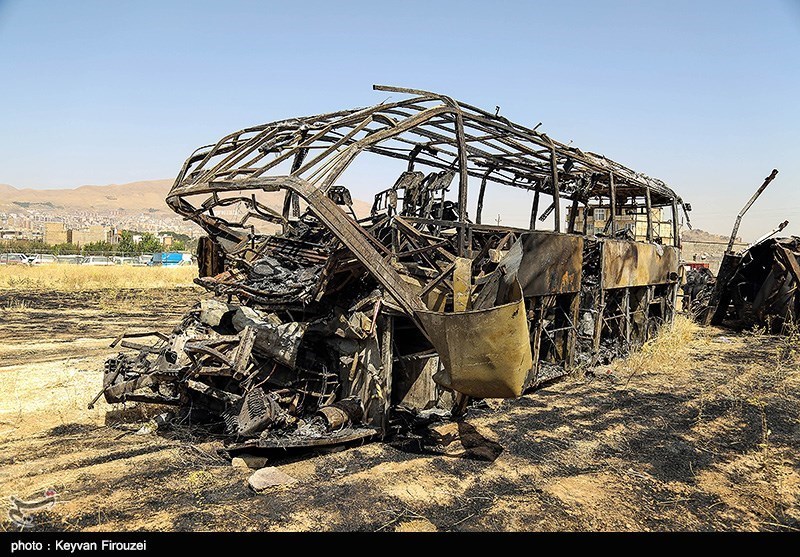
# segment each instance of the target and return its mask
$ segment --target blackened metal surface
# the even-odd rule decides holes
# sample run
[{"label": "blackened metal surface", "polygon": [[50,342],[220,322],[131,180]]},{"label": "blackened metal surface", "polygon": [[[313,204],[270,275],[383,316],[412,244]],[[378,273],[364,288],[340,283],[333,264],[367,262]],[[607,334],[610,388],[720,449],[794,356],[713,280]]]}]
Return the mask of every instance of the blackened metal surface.
[{"label": "blackened metal surface", "polygon": [[800,237],[766,239],[737,254],[726,254],[706,311],[709,320],[716,325],[727,324],[740,327],[762,326],[776,333],[786,332],[798,324],[800,313]]}]

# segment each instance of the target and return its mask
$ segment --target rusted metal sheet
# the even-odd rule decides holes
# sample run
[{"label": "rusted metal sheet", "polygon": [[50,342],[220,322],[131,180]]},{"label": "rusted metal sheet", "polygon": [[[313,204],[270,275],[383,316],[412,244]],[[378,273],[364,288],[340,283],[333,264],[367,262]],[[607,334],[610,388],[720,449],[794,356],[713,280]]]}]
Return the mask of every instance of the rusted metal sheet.
[{"label": "rusted metal sheet", "polygon": [[676,282],[679,262],[679,251],[676,247],[644,243],[613,240],[607,239],[602,242],[602,288],[610,289]]},{"label": "rusted metal sheet", "polygon": [[[731,300],[731,293],[728,286],[736,270],[741,265],[744,252],[736,254],[733,248],[742,218],[753,204],[779,173],[777,169],[773,169],[739,213],[736,218],[728,244],[718,271],[718,276],[713,287],[707,294],[707,301],[698,314],[700,322],[706,325],[712,324],[719,325],[726,318]],[[788,223],[787,220],[771,232],[760,239],[753,245],[748,247],[745,252],[759,245],[765,240],[785,227]]]},{"label": "rusted metal sheet", "polygon": [[525,306],[518,282],[511,302],[488,309],[449,314],[424,311],[419,312],[419,317],[440,357],[444,369],[433,378],[442,386],[470,396],[485,398],[509,398],[521,396],[527,375],[533,364],[529,340]]},{"label": "rusted metal sheet", "polygon": [[521,235],[519,240],[522,251],[522,258],[518,268],[517,278],[522,286],[524,296],[528,297],[579,292],[581,285],[584,240],[582,236],[557,234],[542,232],[532,232]]},{"label": "rusted metal sheet", "polygon": [[467,310],[470,304],[471,282],[471,268],[472,262],[469,258],[455,258],[454,264],[453,277],[453,312],[462,312]]}]

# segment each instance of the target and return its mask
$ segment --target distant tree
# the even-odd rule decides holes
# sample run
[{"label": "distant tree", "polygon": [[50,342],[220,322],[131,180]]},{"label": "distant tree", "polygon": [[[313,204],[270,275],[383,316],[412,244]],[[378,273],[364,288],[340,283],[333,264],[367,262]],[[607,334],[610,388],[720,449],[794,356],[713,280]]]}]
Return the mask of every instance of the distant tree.
[{"label": "distant tree", "polygon": [[82,253],[86,254],[95,253],[105,253],[112,252],[114,247],[111,243],[103,241],[94,242],[88,243],[82,246]]},{"label": "distant tree", "polygon": [[6,252],[25,253],[50,253],[51,247],[43,242],[42,241],[24,240],[8,240],[0,244],[0,251]]},{"label": "distant tree", "polygon": [[69,255],[76,254],[80,253],[80,248],[74,244],[70,243],[63,243],[51,246],[50,252],[55,255]]},{"label": "distant tree", "polygon": [[154,234],[150,233],[144,233],[141,240],[138,244],[138,251],[141,253],[150,253],[162,251],[162,246],[161,242]]},{"label": "distant tree", "polygon": [[117,250],[121,252],[126,252],[131,253],[138,252],[136,243],[133,239],[133,232],[124,229],[121,233],[120,241],[117,246]]},{"label": "distant tree", "polygon": [[174,240],[170,246],[170,250],[175,251],[186,251],[186,242],[182,240]]},{"label": "distant tree", "polygon": [[158,235],[165,236],[171,236],[175,240],[180,240],[186,242],[191,239],[189,235],[181,233],[166,230],[164,231],[160,231]]}]

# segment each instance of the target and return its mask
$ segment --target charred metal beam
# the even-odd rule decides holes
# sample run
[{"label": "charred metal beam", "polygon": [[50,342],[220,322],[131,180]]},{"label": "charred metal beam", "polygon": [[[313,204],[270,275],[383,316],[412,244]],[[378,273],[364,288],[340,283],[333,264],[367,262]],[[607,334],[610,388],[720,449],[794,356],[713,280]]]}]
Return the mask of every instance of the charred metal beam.
[{"label": "charred metal beam", "polygon": [[743,216],[766,188],[774,179],[778,173],[778,169],[773,169],[770,175],[766,177],[763,183],[744,206],[737,216],[726,250],[726,252],[732,252],[738,230]]}]

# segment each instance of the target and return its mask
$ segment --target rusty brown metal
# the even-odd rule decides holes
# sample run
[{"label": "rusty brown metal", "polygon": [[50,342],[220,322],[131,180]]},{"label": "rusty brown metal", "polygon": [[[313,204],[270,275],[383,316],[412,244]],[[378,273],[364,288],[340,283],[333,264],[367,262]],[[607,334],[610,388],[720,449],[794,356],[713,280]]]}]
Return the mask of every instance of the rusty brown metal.
[{"label": "rusty brown metal", "polygon": [[546,232],[532,232],[521,235],[519,241],[522,255],[517,272],[517,276],[526,297],[579,292],[581,285],[584,241],[582,236],[558,234]]},{"label": "rusty brown metal", "polygon": [[607,239],[602,242],[602,288],[610,289],[659,284],[676,283],[679,263],[679,249],[669,246]]},{"label": "rusty brown metal", "polygon": [[713,288],[709,295],[707,304],[700,313],[699,320],[706,325],[712,324],[719,325],[725,319],[731,300],[729,285],[731,279],[737,268],[742,261],[742,254],[734,253],[733,248],[741,221],[744,215],[772,181],[774,180],[778,173],[778,169],[773,169],[739,213],[736,218],[728,244],[718,271],[718,276]]},{"label": "rusty brown metal", "polygon": [[510,292],[509,301],[491,308],[452,313],[422,311],[418,313],[443,364],[442,371],[434,378],[440,385],[466,395],[481,398],[514,398],[522,394],[526,378],[533,365],[524,302],[520,285],[516,283]]}]

